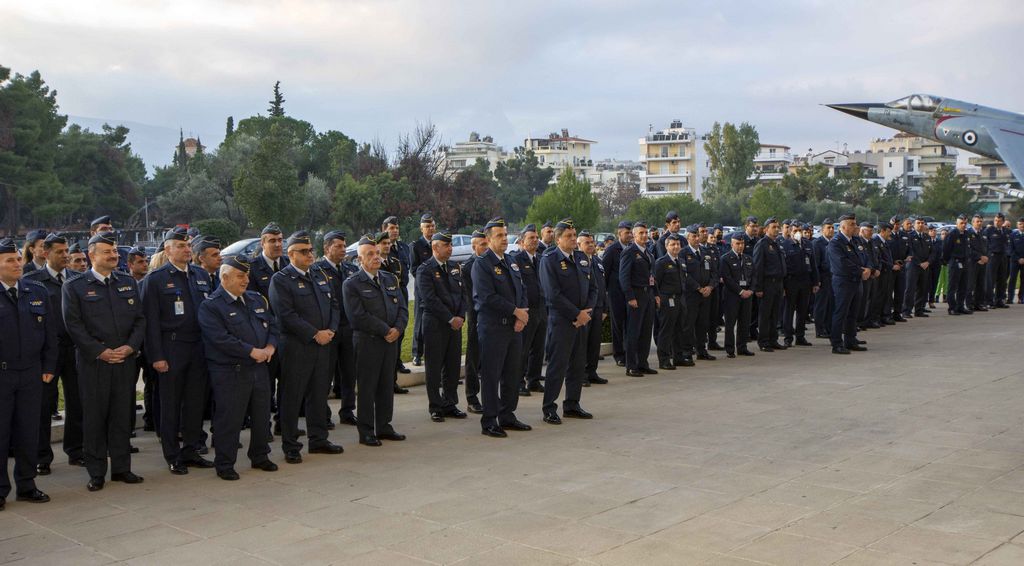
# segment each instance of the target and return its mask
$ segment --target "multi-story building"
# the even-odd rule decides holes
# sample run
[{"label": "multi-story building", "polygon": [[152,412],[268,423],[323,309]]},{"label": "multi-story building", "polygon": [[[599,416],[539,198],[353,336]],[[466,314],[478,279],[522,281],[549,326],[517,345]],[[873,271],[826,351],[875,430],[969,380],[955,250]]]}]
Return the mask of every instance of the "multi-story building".
[{"label": "multi-story building", "polygon": [[696,199],[700,199],[700,184],[696,169],[701,158],[699,148],[702,143],[698,140],[694,128],[685,128],[680,120],[673,120],[668,128],[656,132],[651,131],[644,137],[639,139],[640,151],[640,162],[643,167],[640,178],[640,196],[658,196],[687,194]]},{"label": "multi-story building", "polygon": [[476,132],[471,132],[468,141],[458,142],[451,146],[443,146],[438,150],[444,154],[442,166],[446,168],[447,174],[456,174],[463,170],[474,166],[478,159],[485,159],[489,164],[489,168],[493,172],[499,163],[509,157],[502,147],[496,144],[491,136],[481,136]]},{"label": "multi-story building", "polygon": [[748,177],[748,181],[762,184],[780,181],[787,172],[794,160],[789,146],[773,144],[761,144],[759,152],[754,159],[754,172]]},{"label": "multi-story building", "polygon": [[571,167],[578,177],[583,178],[593,169],[594,165],[591,155],[591,146],[597,142],[570,135],[568,129],[562,129],[560,133],[552,133],[546,138],[528,138],[524,140],[524,149],[533,152],[537,158],[540,166],[550,167],[560,171],[566,167]]},{"label": "multi-story building", "polygon": [[994,217],[995,213],[1000,212],[1007,213],[1016,202],[1024,196],[1020,182],[1002,161],[980,156],[968,158],[973,170],[966,174],[961,175],[967,182],[966,188],[977,192],[976,200],[982,203],[981,213],[988,217]]}]

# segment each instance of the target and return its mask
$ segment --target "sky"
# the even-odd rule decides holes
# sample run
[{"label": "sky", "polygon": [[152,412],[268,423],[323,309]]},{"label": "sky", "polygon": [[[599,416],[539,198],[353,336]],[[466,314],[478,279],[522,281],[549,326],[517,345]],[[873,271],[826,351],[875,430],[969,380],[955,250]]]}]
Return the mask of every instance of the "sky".
[{"label": "sky", "polygon": [[840,148],[865,149],[872,138],[891,136],[894,132],[820,106],[827,102],[886,102],[914,92],[926,92],[1024,113],[1024,80],[1018,59],[1024,12],[1016,0],[710,1],[478,1],[386,0],[282,1],[235,0],[109,1],[0,0],[0,64],[25,74],[37,69],[57,92],[62,113],[93,129],[107,122],[131,126],[133,146],[151,166],[169,163],[180,129],[211,147],[223,139],[226,119],[266,113],[274,81],[281,81],[287,114],[311,122],[318,131],[337,129],[360,141],[380,140],[389,145],[421,123],[434,122],[447,143],[466,140],[472,130],[492,137],[508,151],[527,138],[562,130],[597,142],[592,151],[593,158],[638,159],[638,138],[677,119],[703,133],[715,122],[754,123],[763,142],[788,144],[798,153]]}]

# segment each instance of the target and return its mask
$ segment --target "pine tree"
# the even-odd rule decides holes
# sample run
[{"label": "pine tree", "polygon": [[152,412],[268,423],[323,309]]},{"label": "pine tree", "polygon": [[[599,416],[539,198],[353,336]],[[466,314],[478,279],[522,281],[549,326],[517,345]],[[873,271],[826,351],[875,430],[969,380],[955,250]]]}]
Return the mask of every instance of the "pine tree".
[{"label": "pine tree", "polygon": [[267,109],[271,117],[283,117],[285,114],[283,106],[285,100],[280,90],[280,81],[277,81],[274,86],[273,91],[273,98],[270,102],[271,106]]},{"label": "pine tree", "polygon": [[228,116],[226,124],[226,128],[225,139],[230,138],[234,131],[234,121],[233,116]]}]

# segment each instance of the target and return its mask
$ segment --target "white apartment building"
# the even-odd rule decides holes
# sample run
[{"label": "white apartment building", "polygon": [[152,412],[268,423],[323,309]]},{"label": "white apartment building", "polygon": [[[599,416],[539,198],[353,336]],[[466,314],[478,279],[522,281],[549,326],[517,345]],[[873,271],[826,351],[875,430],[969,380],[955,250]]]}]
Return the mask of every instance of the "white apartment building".
[{"label": "white apartment building", "polygon": [[699,164],[702,159],[702,150],[703,143],[698,137],[694,129],[683,127],[681,120],[673,120],[668,128],[654,132],[652,127],[646,136],[639,139],[640,151],[640,163],[643,167],[640,178],[640,196],[659,196],[687,194],[696,199],[700,198],[700,181],[698,173]]}]

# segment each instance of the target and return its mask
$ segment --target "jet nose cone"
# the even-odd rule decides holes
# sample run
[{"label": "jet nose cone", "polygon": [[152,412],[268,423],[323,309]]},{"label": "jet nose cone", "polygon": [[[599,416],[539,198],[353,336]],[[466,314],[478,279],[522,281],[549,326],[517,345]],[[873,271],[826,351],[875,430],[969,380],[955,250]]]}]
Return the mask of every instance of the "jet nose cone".
[{"label": "jet nose cone", "polygon": [[873,107],[877,107],[882,105],[870,103],[845,103],[843,104],[827,104],[826,106],[859,118],[867,120],[868,118],[868,110]]}]

